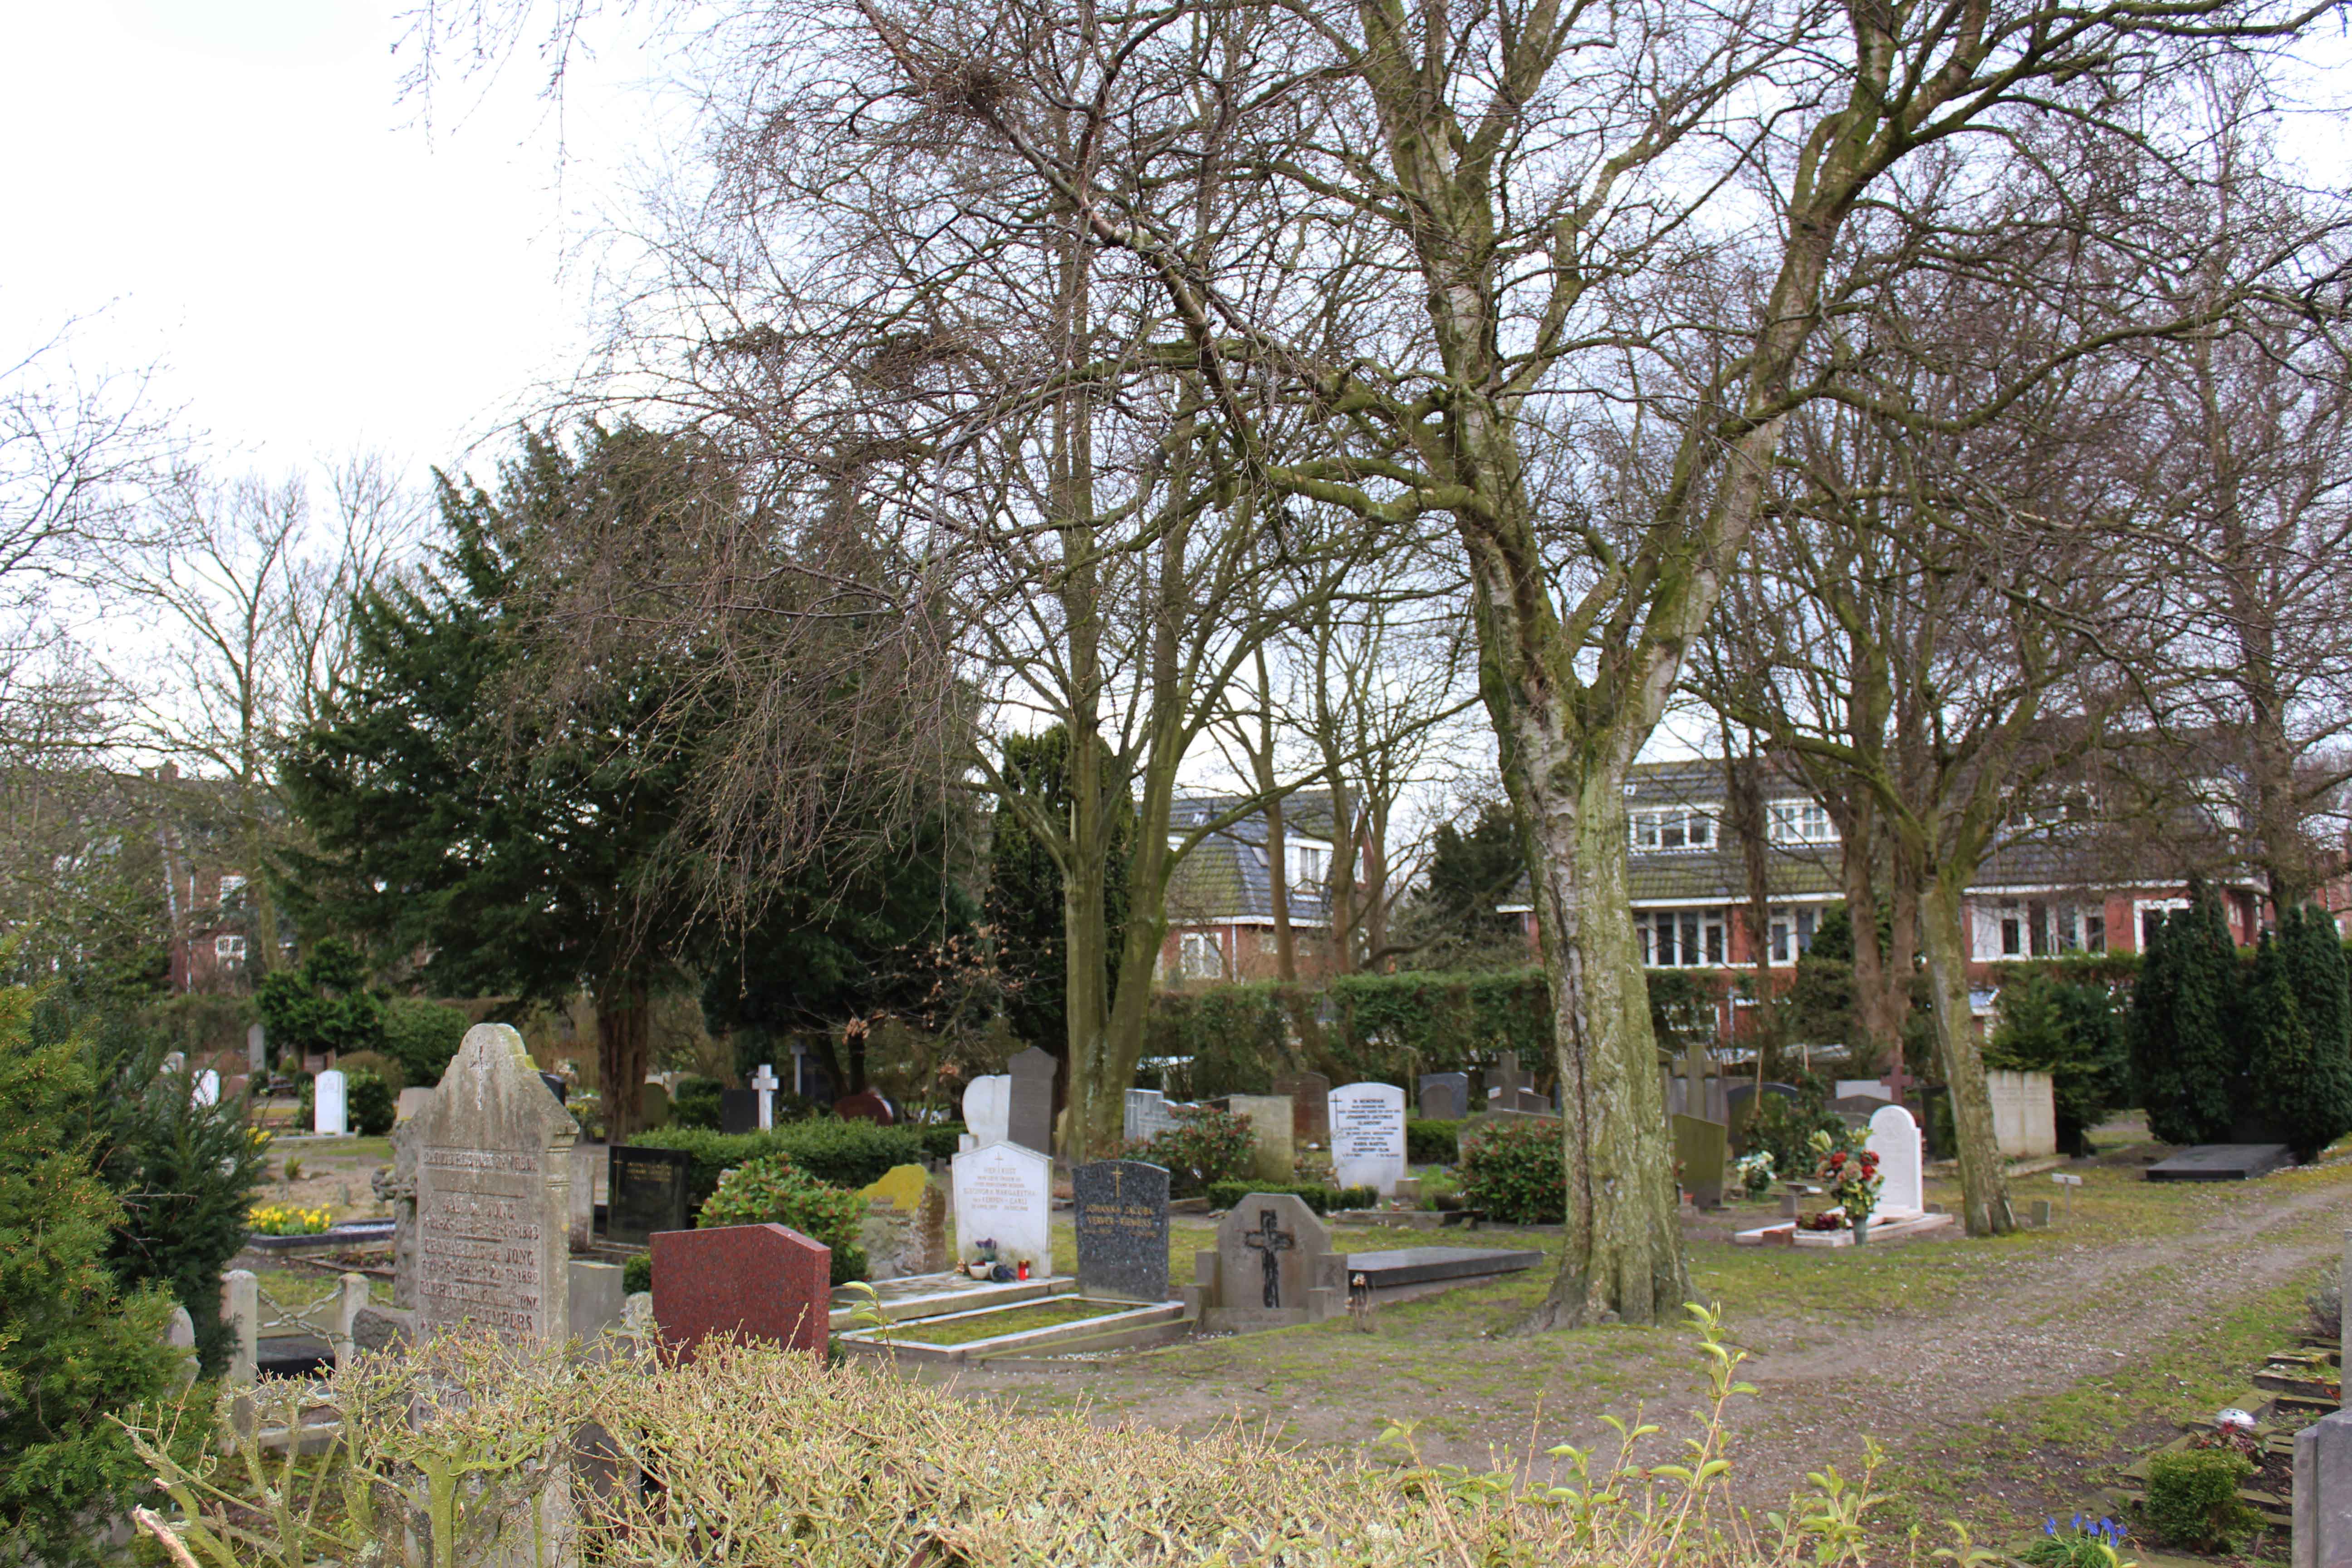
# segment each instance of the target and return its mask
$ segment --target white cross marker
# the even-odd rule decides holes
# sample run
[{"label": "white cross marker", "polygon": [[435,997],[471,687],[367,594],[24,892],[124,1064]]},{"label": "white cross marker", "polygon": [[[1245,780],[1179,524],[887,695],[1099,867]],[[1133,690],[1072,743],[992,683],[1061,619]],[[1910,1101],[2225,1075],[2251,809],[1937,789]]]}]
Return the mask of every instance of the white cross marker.
[{"label": "white cross marker", "polygon": [[773,1128],[773,1095],[782,1085],[770,1064],[762,1063],[753,1075],[750,1082],[758,1098],[758,1126],[763,1131]]}]

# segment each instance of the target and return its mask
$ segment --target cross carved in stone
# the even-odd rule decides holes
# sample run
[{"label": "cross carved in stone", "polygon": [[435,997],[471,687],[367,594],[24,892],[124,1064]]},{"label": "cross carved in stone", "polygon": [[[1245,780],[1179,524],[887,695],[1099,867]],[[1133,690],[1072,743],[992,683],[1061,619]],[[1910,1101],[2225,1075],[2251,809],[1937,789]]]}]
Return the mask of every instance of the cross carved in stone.
[{"label": "cross carved in stone", "polygon": [[1296,1237],[1280,1229],[1276,1210],[1260,1210],[1259,1228],[1243,1234],[1244,1245],[1261,1254],[1264,1273],[1263,1305],[1269,1310],[1280,1309],[1280,1275],[1279,1254],[1296,1248]]},{"label": "cross carved in stone", "polygon": [[773,1129],[774,1093],[782,1085],[771,1064],[762,1063],[749,1080],[757,1096],[757,1123],[761,1131]]}]

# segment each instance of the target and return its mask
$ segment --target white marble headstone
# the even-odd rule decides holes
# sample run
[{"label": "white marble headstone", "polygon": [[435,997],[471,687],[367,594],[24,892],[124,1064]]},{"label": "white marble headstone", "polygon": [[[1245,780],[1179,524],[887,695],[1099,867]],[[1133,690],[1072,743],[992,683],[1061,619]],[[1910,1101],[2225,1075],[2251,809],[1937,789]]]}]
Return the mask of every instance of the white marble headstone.
[{"label": "white marble headstone", "polygon": [[1327,1096],[1329,1142],[1336,1182],[1341,1186],[1371,1186],[1384,1197],[1391,1196],[1406,1170],[1405,1092],[1402,1088],[1386,1084],[1361,1082],[1331,1089]]},{"label": "white marble headstone", "polygon": [[1922,1137],[1915,1121],[1906,1108],[1890,1104],[1872,1114],[1865,1147],[1878,1156],[1882,1187],[1880,1199],[1872,1217],[1891,1219],[1915,1217],[1924,1213]]},{"label": "white marble headstone", "polygon": [[996,1260],[1009,1264],[1029,1263],[1033,1278],[1045,1278],[1052,1273],[1051,1197],[1051,1158],[1043,1153],[1005,1141],[956,1154],[951,1163],[958,1264],[975,1260],[979,1241],[994,1241]]},{"label": "white marble headstone", "polygon": [[976,1147],[983,1149],[993,1143],[1003,1142],[1009,1137],[1012,1080],[1009,1074],[978,1077],[967,1088],[962,1100],[963,1119]]},{"label": "white marble headstone", "polygon": [[219,1104],[221,1082],[217,1070],[207,1068],[195,1073],[192,1090],[194,1104],[203,1107],[211,1107]]},{"label": "white marble headstone", "polygon": [[346,1085],[346,1076],[341,1069],[330,1068],[319,1073],[313,1080],[314,1114],[313,1132],[321,1134],[344,1135],[348,1132]]}]

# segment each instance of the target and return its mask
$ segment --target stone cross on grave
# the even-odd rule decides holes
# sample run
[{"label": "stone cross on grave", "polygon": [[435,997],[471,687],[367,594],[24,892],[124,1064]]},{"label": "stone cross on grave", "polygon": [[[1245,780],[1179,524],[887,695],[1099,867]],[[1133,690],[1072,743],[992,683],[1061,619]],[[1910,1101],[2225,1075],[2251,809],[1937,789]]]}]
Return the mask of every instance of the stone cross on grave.
[{"label": "stone cross on grave", "polygon": [[751,1086],[758,1096],[757,1123],[760,1130],[768,1131],[773,1128],[773,1098],[782,1082],[774,1073],[772,1064],[762,1063],[751,1077]]},{"label": "stone cross on grave", "polygon": [[1296,1248],[1296,1237],[1279,1229],[1276,1211],[1262,1209],[1259,1229],[1244,1235],[1244,1244],[1262,1256],[1264,1276],[1263,1306],[1270,1310],[1280,1309],[1280,1253]]},{"label": "stone cross on grave", "polygon": [[1891,1067],[1882,1080],[1887,1087],[1891,1101],[1897,1105],[1903,1105],[1905,1088],[1917,1084],[1919,1080],[1907,1074],[1905,1066],[1904,1052],[1899,1042],[1893,1052]]}]

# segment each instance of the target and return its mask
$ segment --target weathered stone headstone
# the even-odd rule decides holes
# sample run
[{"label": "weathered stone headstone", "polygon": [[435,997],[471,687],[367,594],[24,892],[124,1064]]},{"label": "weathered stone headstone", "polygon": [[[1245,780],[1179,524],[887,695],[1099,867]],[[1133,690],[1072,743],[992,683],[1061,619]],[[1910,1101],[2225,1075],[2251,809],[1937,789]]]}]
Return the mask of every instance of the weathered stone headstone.
[{"label": "weathered stone headstone", "polygon": [[1292,1137],[1293,1106],[1286,1096],[1232,1095],[1223,1099],[1223,1108],[1251,1121],[1255,1139],[1250,1180],[1285,1184],[1294,1179],[1296,1168]]},{"label": "weathered stone headstone", "polygon": [[690,1361],[700,1343],[712,1339],[778,1343],[824,1355],[827,1345],[831,1256],[829,1248],[782,1225],[764,1224],[657,1233],[651,1243],[654,1316],[662,1338]]},{"label": "weathered stone headstone", "polygon": [[592,1343],[606,1331],[620,1327],[625,1301],[625,1271],[621,1265],[576,1258],[570,1264],[568,1279],[569,1335],[573,1339]]},{"label": "weathered stone headstone", "polygon": [[774,1123],[774,1094],[782,1087],[771,1063],[762,1063],[752,1076],[749,1085],[756,1097],[756,1124],[760,1131],[772,1130]]},{"label": "weathered stone headstone", "polygon": [[1328,1117],[1335,1182],[1341,1187],[1366,1186],[1375,1187],[1384,1198],[1394,1195],[1397,1182],[1406,1173],[1405,1093],[1400,1087],[1362,1081],[1328,1091]]},{"label": "weathered stone headstone", "polygon": [[966,1089],[962,1100],[962,1111],[967,1131],[978,1148],[1006,1141],[1010,1134],[1010,1105],[1012,1080],[1009,1075],[988,1075],[974,1079]]},{"label": "weathered stone headstone", "polygon": [[643,1130],[652,1130],[668,1126],[672,1119],[672,1103],[667,1089],[661,1083],[649,1081],[641,1088],[639,1111],[639,1127]]},{"label": "weathered stone headstone", "polygon": [[266,1073],[268,1067],[267,1053],[267,1033],[264,1026],[257,1021],[248,1026],[247,1033],[247,1051],[248,1070],[251,1075],[258,1077]]},{"label": "weathered stone headstone", "polygon": [[1275,1093],[1291,1097],[1294,1110],[1292,1133],[1294,1148],[1306,1145],[1327,1146],[1331,1139],[1328,1100],[1332,1086],[1328,1078],[1321,1073],[1313,1071],[1279,1075],[1273,1080]]},{"label": "weathered stone headstone", "polygon": [[2323,1416],[2294,1435],[2293,1463],[2291,1556],[2294,1568],[2352,1568],[2352,1411],[2340,1410]]},{"label": "weathered stone headstone", "polygon": [[1425,1120],[1459,1121],[1468,1114],[1469,1079],[1466,1073],[1451,1072],[1423,1075],[1419,1080],[1419,1115]]},{"label": "weathered stone headstone", "polygon": [[1124,1096],[1123,1137],[1129,1143],[1147,1143],[1154,1137],[1176,1124],[1172,1108],[1162,1091],[1130,1088]]},{"label": "weathered stone headstone", "polygon": [[568,1104],[569,1081],[561,1074],[541,1069],[538,1074],[541,1082],[560,1106]]},{"label": "weathered stone headstone", "polygon": [[959,1153],[952,1160],[957,1261],[967,1264],[980,1258],[980,1242],[993,1242],[996,1260],[1016,1268],[1027,1262],[1034,1278],[1051,1274],[1052,1241],[1050,1224],[1051,1162],[1045,1154],[1009,1141]]},{"label": "weathered stone headstone", "polygon": [[845,1120],[857,1120],[886,1126],[894,1125],[896,1121],[896,1110],[885,1097],[869,1089],[837,1099],[832,1109],[835,1115]]},{"label": "weathered stone headstone", "polygon": [[313,1132],[320,1134],[343,1136],[348,1133],[346,1075],[339,1069],[329,1068],[317,1074],[313,1081]]},{"label": "weathered stone headstone", "polygon": [[1690,1191],[1696,1203],[1704,1209],[1720,1206],[1727,1161],[1727,1129],[1721,1123],[1688,1116],[1676,1115],[1670,1118],[1676,1158],[1681,1167],[1683,1185]]},{"label": "weathered stone headstone", "polygon": [[904,1165],[896,1168],[860,1193],[868,1202],[867,1213],[861,1218],[860,1242],[868,1258],[868,1279],[879,1281],[940,1272],[950,1267],[952,1259],[946,1237],[948,1200],[944,1192],[919,1165]]},{"label": "weathered stone headstone", "polygon": [[1169,1300],[1169,1174],[1163,1167],[1134,1161],[1103,1161],[1076,1167],[1072,1174],[1078,1289],[1082,1296],[1154,1302]]},{"label": "weathered stone headstone", "polygon": [[755,1089],[722,1089],[720,1096],[720,1130],[723,1134],[740,1136],[759,1131],[759,1097]]},{"label": "weathered stone headstone", "polygon": [[2053,1082],[2050,1073],[1991,1069],[1986,1075],[1998,1152],[2010,1158],[2041,1158],[2057,1153]]},{"label": "weathered stone headstone", "polygon": [[1053,1148],[1055,1058],[1034,1046],[1014,1056],[1009,1064],[1010,1085],[1007,1137],[1011,1142],[1050,1155]]},{"label": "weathered stone headstone", "polygon": [[191,1385],[199,1375],[200,1368],[195,1348],[194,1328],[192,1316],[184,1306],[174,1306],[166,1326],[163,1342],[183,1353],[175,1376],[175,1386],[182,1388]]},{"label": "weathered stone headstone", "polygon": [[567,1226],[567,1245],[573,1255],[589,1252],[594,1243],[594,1194],[596,1168],[606,1153],[604,1146],[576,1142],[572,1152],[572,1177],[569,1184],[570,1205]]},{"label": "weathered stone headstone", "polygon": [[416,1175],[415,1121],[430,1105],[436,1090],[425,1089],[404,1089],[396,1101],[395,1122],[391,1136],[393,1162],[389,1167],[378,1167],[371,1176],[371,1187],[376,1196],[390,1207],[394,1222],[393,1258],[394,1273],[394,1304],[396,1309],[412,1310],[415,1307]]},{"label": "weathered stone headstone", "polygon": [[860,1190],[860,1195],[870,1203],[877,1201],[888,1203],[895,1208],[911,1212],[918,1206],[922,1194],[930,1185],[929,1174],[921,1165],[909,1163],[893,1167],[874,1183]]},{"label": "weathered stone headstone", "polygon": [[1216,1250],[1196,1255],[1200,1277],[1191,1290],[1205,1328],[1213,1331],[1256,1330],[1323,1321],[1339,1310],[1345,1295],[1326,1229],[1303,1201],[1292,1194],[1252,1194],[1239,1202],[1219,1225]]},{"label": "weathered stone headstone", "polygon": [[519,1344],[559,1342],[569,1329],[567,1226],[576,1123],[541,1084],[519,1033],[505,1025],[480,1025],[469,1029],[426,1110],[412,1123],[416,1162],[416,1306],[422,1337],[470,1322]]},{"label": "weathered stone headstone", "polygon": [[1907,1110],[1889,1103],[1872,1114],[1865,1148],[1878,1155],[1882,1190],[1873,1217],[1888,1219],[1913,1218],[1924,1213],[1923,1165],[1920,1132]]},{"label": "weathered stone headstone", "polygon": [[608,1152],[606,1239],[623,1245],[645,1245],[656,1232],[687,1229],[693,1158],[688,1151],[631,1146],[613,1146]]}]

